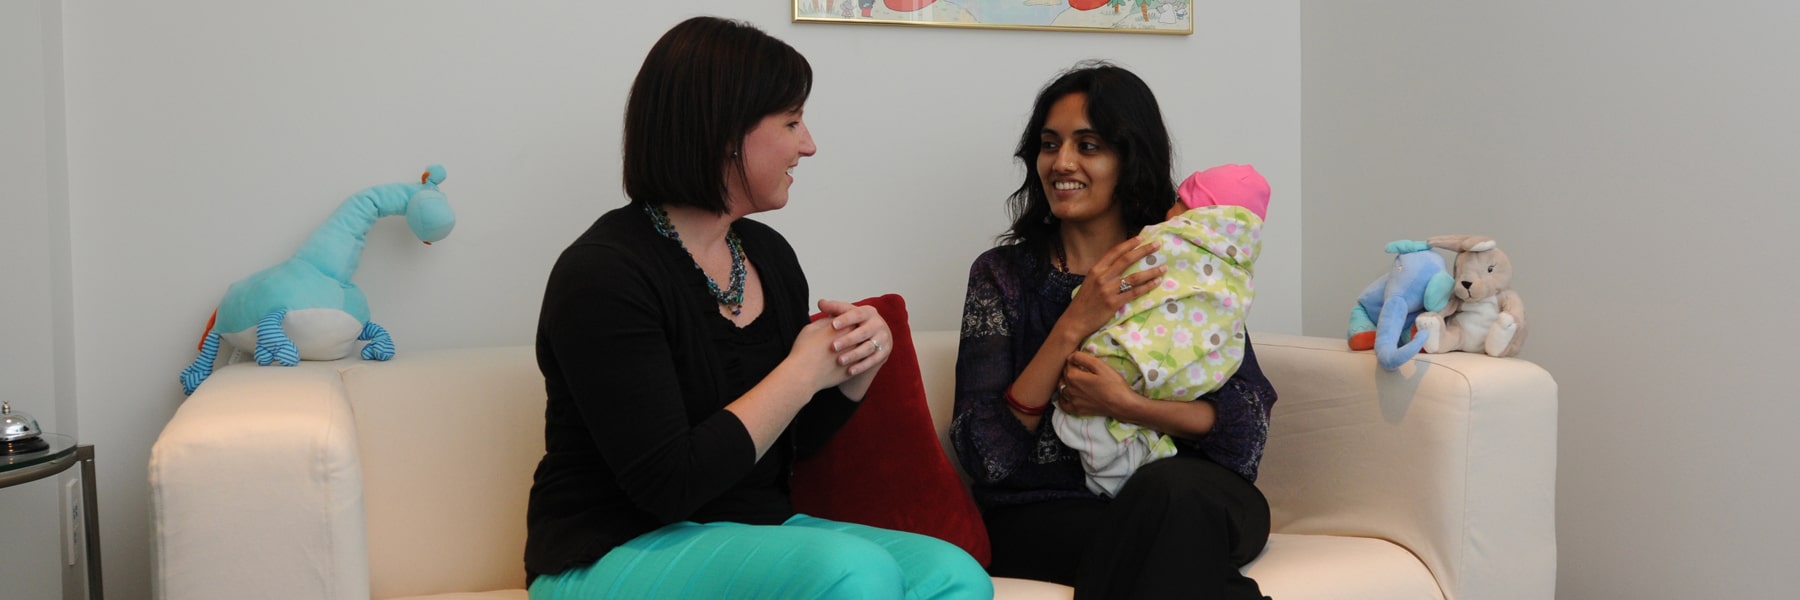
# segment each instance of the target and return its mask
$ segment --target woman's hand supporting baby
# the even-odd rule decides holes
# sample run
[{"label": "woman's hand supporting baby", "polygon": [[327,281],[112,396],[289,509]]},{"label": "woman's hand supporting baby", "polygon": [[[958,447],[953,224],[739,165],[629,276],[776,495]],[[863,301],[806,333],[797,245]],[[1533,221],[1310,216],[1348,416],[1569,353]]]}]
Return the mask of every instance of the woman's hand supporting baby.
[{"label": "woman's hand supporting baby", "polygon": [[1160,248],[1160,243],[1146,243],[1135,237],[1110,249],[1093,267],[1053,330],[1051,340],[1066,340],[1057,349],[1066,348],[1057,381],[1059,410],[1074,415],[1096,415],[1134,424],[1179,437],[1196,438],[1210,431],[1214,417],[1213,407],[1206,402],[1178,403],[1155,402],[1134,391],[1119,373],[1095,356],[1079,351],[1080,342],[1102,327],[1130,302],[1147,293],[1161,282],[1167,266],[1159,266],[1128,275],[1123,274],[1128,268]]},{"label": "woman's hand supporting baby", "polygon": [[[1161,248],[1160,242],[1146,243],[1141,238],[1133,237],[1111,248],[1091,267],[1069,306],[1059,319],[1053,331],[1054,337],[1073,337],[1077,343],[1100,329],[1128,303],[1146,294],[1159,284],[1168,267],[1161,265],[1125,276],[1123,271]],[[1122,289],[1121,281],[1129,286]]]},{"label": "woman's hand supporting baby", "polygon": [[[1063,312],[1044,343],[1009,389],[1014,398],[1026,406],[1041,407],[1048,403],[1062,380],[1065,363],[1070,355],[1077,352],[1082,341],[1106,324],[1109,319],[1129,302],[1147,293],[1160,282],[1167,268],[1160,266],[1129,275],[1122,274],[1127,268],[1160,248],[1159,244],[1144,244],[1140,238],[1132,237],[1111,248],[1090,268],[1069,307]],[[1036,428],[1041,416],[1015,412],[1027,429]],[[1124,392],[1130,391],[1121,381],[1120,386]],[[1130,286],[1120,286],[1121,280]]]},{"label": "woman's hand supporting baby", "polygon": [[1127,305],[1160,284],[1167,267],[1162,265],[1128,275],[1124,271],[1161,247],[1161,243],[1144,243],[1142,239],[1134,237],[1110,249],[1092,268],[1040,351],[1040,356],[1050,350],[1053,342],[1062,341],[1056,349],[1061,360],[1057,366],[1058,410],[1074,415],[1096,415],[1134,424],[1177,437],[1197,438],[1210,431],[1215,415],[1212,405],[1206,402],[1155,402],[1134,391],[1119,373],[1095,356],[1080,351],[1081,342],[1107,324],[1110,319]]},{"label": "woman's hand supporting baby", "polygon": [[1085,352],[1074,352],[1068,356],[1063,372],[1063,387],[1057,409],[1072,415],[1099,415],[1181,438],[1197,439],[1210,432],[1216,418],[1215,408],[1209,401],[1179,402],[1154,401],[1132,390],[1119,373],[1099,358]]}]

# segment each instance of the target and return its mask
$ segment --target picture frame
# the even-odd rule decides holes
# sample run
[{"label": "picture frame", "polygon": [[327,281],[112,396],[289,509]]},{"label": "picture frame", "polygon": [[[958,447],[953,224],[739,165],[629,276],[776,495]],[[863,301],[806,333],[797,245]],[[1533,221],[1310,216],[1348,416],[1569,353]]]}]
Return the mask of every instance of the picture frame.
[{"label": "picture frame", "polygon": [[1052,31],[1077,31],[1191,35],[1193,31],[1193,0],[791,0],[794,22],[896,25]]}]

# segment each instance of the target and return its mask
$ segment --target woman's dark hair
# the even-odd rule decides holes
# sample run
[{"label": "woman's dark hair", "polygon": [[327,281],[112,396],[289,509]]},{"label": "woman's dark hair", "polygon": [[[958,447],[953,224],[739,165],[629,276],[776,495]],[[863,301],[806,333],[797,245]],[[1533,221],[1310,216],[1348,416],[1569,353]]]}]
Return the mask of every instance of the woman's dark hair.
[{"label": "woman's dark hair", "polygon": [[1104,61],[1083,61],[1058,76],[1041,90],[1014,156],[1025,165],[1024,183],[1009,197],[1008,208],[1014,224],[999,238],[1003,242],[1018,243],[1037,256],[1047,256],[1061,226],[1053,215],[1036,167],[1044,126],[1052,106],[1063,97],[1077,93],[1085,94],[1087,118],[1093,127],[1117,154],[1121,173],[1112,200],[1120,205],[1128,234],[1135,234],[1143,227],[1161,221],[1176,198],[1173,176],[1171,141],[1154,94],[1143,80],[1128,70]]},{"label": "woman's dark hair", "polygon": [[630,89],[625,115],[622,150],[624,189],[634,203],[690,206],[722,214],[727,210],[725,165],[733,164],[740,180],[745,177],[741,155],[736,154],[745,136],[767,115],[801,107],[811,92],[812,71],[808,61],[789,45],[743,22],[703,16],[689,19],[668,30],[651,48]]}]

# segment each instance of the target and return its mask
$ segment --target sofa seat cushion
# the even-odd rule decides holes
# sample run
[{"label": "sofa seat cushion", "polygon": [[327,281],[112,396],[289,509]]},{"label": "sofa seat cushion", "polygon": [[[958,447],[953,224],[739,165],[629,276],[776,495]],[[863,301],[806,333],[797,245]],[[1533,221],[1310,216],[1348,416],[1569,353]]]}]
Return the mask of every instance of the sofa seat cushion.
[{"label": "sofa seat cushion", "polygon": [[[1437,583],[1417,557],[1396,544],[1380,539],[1339,536],[1283,534],[1272,534],[1262,555],[1247,566],[1247,573],[1258,581],[1264,595],[1283,600],[1445,600]],[[1074,589],[1059,584],[1020,579],[994,578],[995,600],[1071,600]],[[491,592],[417,596],[393,600],[527,600],[524,589]]]},{"label": "sofa seat cushion", "polygon": [[1283,600],[1444,600],[1438,584],[1420,560],[1406,549],[1389,541],[1371,538],[1319,535],[1278,534],[1272,534],[1263,554],[1247,566],[1246,573],[1256,579],[1265,595]]},{"label": "sofa seat cushion", "polygon": [[1073,600],[1073,588],[1059,584],[1033,580],[997,577],[993,579],[996,600]]},{"label": "sofa seat cushion", "polygon": [[512,589],[473,593],[454,593],[418,596],[409,596],[401,598],[391,598],[386,600],[528,600],[528,592],[523,589]]}]

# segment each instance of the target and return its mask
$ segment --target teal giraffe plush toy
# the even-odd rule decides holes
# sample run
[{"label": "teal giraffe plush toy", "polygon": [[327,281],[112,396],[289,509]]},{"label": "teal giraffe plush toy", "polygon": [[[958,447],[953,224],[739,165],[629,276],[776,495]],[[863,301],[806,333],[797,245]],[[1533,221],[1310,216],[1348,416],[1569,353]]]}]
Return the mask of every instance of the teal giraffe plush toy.
[{"label": "teal giraffe plush toy", "polygon": [[447,237],[455,225],[454,213],[437,186],[446,177],[442,165],[430,165],[417,183],[398,183],[373,186],[349,196],[289,259],[231,284],[208,325],[195,361],[179,374],[184,394],[191,395],[212,373],[221,339],[240,349],[251,349],[258,365],[294,366],[301,360],[336,360],[349,355],[358,341],[367,341],[361,352],[362,359],[384,361],[394,356],[394,345],[389,333],[370,319],[367,299],[351,279],[358,266],[368,232],[381,217],[404,216],[411,231],[427,245]]}]

